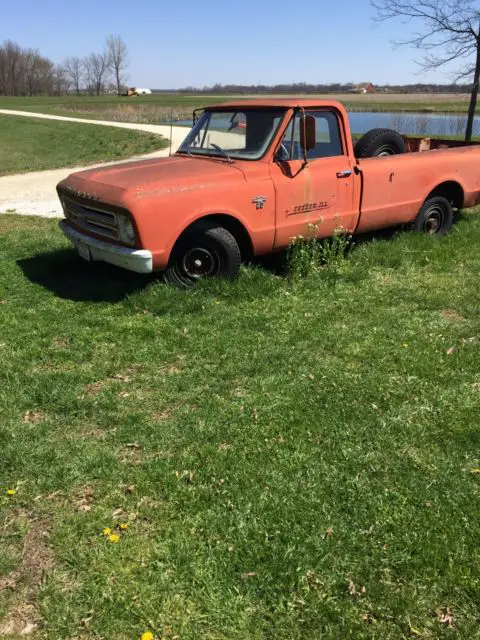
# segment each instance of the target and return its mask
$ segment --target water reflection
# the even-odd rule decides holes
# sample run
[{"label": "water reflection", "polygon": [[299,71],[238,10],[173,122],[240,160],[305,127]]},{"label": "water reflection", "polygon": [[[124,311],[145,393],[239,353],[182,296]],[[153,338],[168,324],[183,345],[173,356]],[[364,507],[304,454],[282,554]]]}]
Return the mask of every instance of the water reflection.
[{"label": "water reflection", "polygon": [[[391,128],[405,134],[430,135],[455,135],[462,136],[466,130],[467,116],[452,114],[396,113],[350,112],[350,123],[352,132],[363,133],[373,128]],[[480,133],[479,121],[476,117],[474,124],[474,136]]]},{"label": "water reflection", "polygon": [[[355,134],[361,134],[373,128],[391,128],[403,134],[416,135],[463,136],[466,128],[467,116],[455,114],[434,114],[397,112],[393,113],[375,112],[349,112],[351,131]],[[474,122],[473,135],[480,135],[480,120],[477,116]],[[178,126],[192,126],[191,119],[174,122]]]}]

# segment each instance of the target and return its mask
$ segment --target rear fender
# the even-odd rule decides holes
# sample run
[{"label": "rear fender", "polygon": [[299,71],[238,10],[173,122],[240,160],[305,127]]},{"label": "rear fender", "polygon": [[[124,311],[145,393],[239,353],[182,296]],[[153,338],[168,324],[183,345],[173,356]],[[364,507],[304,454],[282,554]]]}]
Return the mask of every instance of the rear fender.
[{"label": "rear fender", "polygon": [[451,202],[452,206],[457,209],[461,209],[465,206],[472,206],[477,203],[478,196],[478,192],[475,192],[466,197],[465,188],[458,179],[458,176],[454,179],[444,181],[433,189],[425,198],[424,202],[431,197],[440,196],[444,197]]}]

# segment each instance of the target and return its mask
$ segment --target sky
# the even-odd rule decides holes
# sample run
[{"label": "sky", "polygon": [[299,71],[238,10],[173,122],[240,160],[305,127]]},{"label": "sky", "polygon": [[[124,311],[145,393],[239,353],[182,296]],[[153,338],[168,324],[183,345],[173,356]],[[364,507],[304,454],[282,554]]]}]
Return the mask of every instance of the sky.
[{"label": "sky", "polygon": [[399,21],[377,24],[372,21],[375,13],[368,0],[308,0],[296,1],[274,0],[189,0],[164,2],[160,0],[82,0],[70,3],[66,0],[0,0],[0,42],[10,38],[24,47],[38,48],[42,54],[59,63],[67,56],[83,56],[103,48],[106,37],[111,33],[120,34],[129,49],[128,85],[160,89],[209,86],[215,83],[268,84],[299,82],[319,83],[371,81],[375,84],[402,84],[422,82],[448,83],[452,77],[445,72],[419,73],[418,53],[409,48],[394,48],[392,40],[409,34],[414,28]]}]

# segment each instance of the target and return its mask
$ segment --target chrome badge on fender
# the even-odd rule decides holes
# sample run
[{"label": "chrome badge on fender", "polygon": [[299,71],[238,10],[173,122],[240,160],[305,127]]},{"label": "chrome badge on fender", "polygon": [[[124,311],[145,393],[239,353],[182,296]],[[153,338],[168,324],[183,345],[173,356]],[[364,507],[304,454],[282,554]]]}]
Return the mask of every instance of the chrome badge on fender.
[{"label": "chrome badge on fender", "polygon": [[263,209],[266,202],[268,198],[264,196],[256,196],[252,199],[252,203],[256,205],[256,209]]}]

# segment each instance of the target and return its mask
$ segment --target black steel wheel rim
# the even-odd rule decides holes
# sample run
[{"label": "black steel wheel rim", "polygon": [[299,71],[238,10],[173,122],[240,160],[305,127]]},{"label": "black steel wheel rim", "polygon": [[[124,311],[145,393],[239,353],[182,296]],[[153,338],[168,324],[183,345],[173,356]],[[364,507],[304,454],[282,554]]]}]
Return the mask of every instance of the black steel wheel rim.
[{"label": "black steel wheel rim", "polygon": [[218,274],[220,262],[218,257],[212,249],[204,247],[195,247],[186,251],[183,256],[181,262],[181,269],[187,278],[193,280]]},{"label": "black steel wheel rim", "polygon": [[375,156],[379,157],[380,156],[387,156],[394,155],[394,149],[389,145],[384,145],[379,148],[375,154]]},{"label": "black steel wheel rim", "polygon": [[442,228],[444,224],[445,220],[445,213],[443,207],[440,205],[433,205],[427,210],[425,218],[424,228],[427,234],[431,234],[432,235],[438,233]]}]

